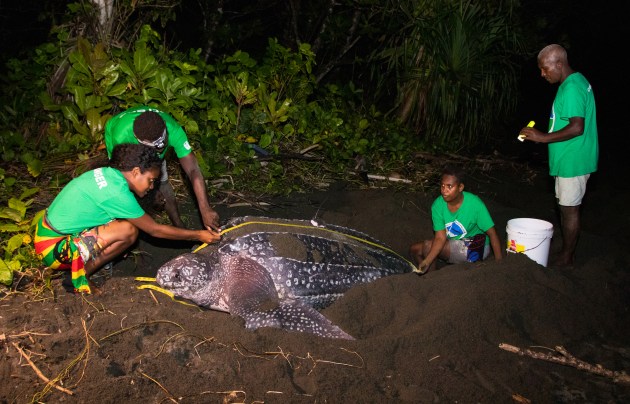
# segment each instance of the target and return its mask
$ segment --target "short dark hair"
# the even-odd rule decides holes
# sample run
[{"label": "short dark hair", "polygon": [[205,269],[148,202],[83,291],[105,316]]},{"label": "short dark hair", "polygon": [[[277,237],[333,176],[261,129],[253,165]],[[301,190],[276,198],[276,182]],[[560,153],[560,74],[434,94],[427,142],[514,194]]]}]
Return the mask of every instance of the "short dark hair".
[{"label": "short dark hair", "polygon": [[133,131],[136,138],[143,141],[153,142],[159,139],[166,129],[166,124],[160,115],[153,111],[145,111],[135,118],[133,125]]},{"label": "short dark hair", "polygon": [[161,168],[162,162],[155,148],[141,144],[120,144],[114,147],[110,161],[110,166],[124,172],[127,171],[131,171],[134,167],[138,167],[142,173],[148,170],[156,167]]},{"label": "short dark hair", "polygon": [[453,166],[446,166],[443,170],[442,172],[442,176],[447,175],[455,177],[457,182],[461,184],[465,183],[465,172],[461,169],[457,167]]},{"label": "short dark hair", "polygon": [[548,45],[539,52],[538,56],[538,60],[547,59],[553,63],[559,62],[568,63],[568,59],[567,52],[565,48],[558,44],[552,44]]}]

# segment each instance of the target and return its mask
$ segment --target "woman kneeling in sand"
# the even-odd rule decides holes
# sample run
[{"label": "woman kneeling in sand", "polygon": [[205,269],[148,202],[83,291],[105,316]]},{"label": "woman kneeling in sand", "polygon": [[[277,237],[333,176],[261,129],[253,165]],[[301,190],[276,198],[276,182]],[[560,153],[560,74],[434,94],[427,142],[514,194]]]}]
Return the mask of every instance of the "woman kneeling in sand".
[{"label": "woman kneeling in sand", "polygon": [[161,161],[154,148],[140,144],[121,144],[113,150],[110,166],[91,170],[70,181],[57,196],[38,222],[35,234],[35,252],[40,254],[45,265],[56,270],[71,270],[72,288],[75,292],[92,293],[95,286],[87,279],[95,272],[135,243],[140,229],[153,237],[175,240],[193,240],[209,243],[219,240],[220,235],[209,228],[205,230],[190,230],[156,223],[141,207],[133,194],[143,198],[160,177]]},{"label": "woman kneeling in sand", "polygon": [[433,224],[435,235],[433,239],[412,244],[410,248],[411,256],[415,259],[418,266],[418,272],[423,273],[435,269],[435,261],[438,257],[450,263],[474,262],[482,260],[488,257],[491,245],[496,260],[500,260],[502,256],[500,242],[491,217],[483,201],[475,195],[464,191],[463,172],[453,168],[447,168],[442,172],[441,183],[441,196],[434,201],[431,208]]}]

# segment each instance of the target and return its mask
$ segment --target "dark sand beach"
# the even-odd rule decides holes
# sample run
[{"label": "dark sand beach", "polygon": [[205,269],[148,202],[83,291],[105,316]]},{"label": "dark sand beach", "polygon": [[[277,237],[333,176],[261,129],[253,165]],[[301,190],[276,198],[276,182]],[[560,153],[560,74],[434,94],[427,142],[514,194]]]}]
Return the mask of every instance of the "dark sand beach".
[{"label": "dark sand beach", "polygon": [[[226,314],[180,304],[160,293],[137,289],[136,276],[153,276],[160,264],[193,246],[142,239],[133,254],[115,265],[112,278],[103,282],[101,295],[83,297],[64,293],[59,280],[53,281],[54,295],[48,292],[36,299],[30,294],[13,293],[0,299],[0,403],[56,402],[149,403],[179,402],[184,403],[338,403],[343,402],[402,403],[457,402],[461,403],[560,402],[620,403],[630,401],[630,386],[586,371],[513,353],[498,348],[503,343],[551,354],[560,345],[577,358],[613,371],[630,371],[630,293],[630,255],[626,230],[630,224],[621,204],[628,199],[628,185],[620,185],[625,198],[610,198],[615,179],[593,176],[590,185],[574,269],[543,268],[523,254],[508,254],[501,263],[491,259],[482,263],[444,266],[421,277],[413,273],[391,276],[353,289],[322,313],[357,339],[353,341],[328,339],[274,329],[245,330],[241,319]],[[366,232],[405,256],[410,243],[432,235],[430,204],[437,195],[437,186],[423,192],[409,192],[400,187],[382,188],[378,182],[368,187],[340,183],[320,191],[273,200],[266,210],[243,207],[216,206],[223,219],[247,214],[320,220]],[[555,230],[551,246],[552,254],[560,248],[560,234],[550,181],[543,169],[527,179],[515,172],[479,172],[471,176],[466,188],[482,197],[489,209],[504,244],[508,219],[531,216],[552,222]],[[18,351],[18,346],[47,378],[61,377],[66,392],[48,388]]]}]

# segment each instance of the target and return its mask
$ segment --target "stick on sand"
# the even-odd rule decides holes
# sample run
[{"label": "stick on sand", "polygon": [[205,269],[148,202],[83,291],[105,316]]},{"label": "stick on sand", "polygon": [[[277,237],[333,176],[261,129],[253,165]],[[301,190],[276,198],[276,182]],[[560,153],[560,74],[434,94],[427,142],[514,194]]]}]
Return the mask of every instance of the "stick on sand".
[{"label": "stick on sand", "polygon": [[525,348],[521,348],[504,343],[500,343],[499,348],[522,356],[526,356],[551,362],[574,367],[581,370],[601,376],[610,378],[617,383],[630,385],[630,376],[622,371],[613,371],[606,369],[599,365],[594,365],[581,360],[568,353],[564,347],[560,346],[555,346],[555,352],[544,353]]},{"label": "stick on sand", "polygon": [[67,389],[57,385],[49,380],[37,367],[30,359],[28,355],[21,349],[17,343],[12,342],[13,345],[32,368],[38,376],[42,380],[54,388],[69,395],[73,395],[73,392]]}]

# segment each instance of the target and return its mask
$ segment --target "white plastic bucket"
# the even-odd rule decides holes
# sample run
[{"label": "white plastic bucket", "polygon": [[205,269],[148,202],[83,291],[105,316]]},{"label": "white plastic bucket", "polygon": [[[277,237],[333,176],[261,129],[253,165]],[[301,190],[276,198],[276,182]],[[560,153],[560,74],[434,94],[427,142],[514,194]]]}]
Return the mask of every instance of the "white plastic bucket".
[{"label": "white plastic bucket", "polygon": [[507,233],[507,252],[523,253],[539,264],[545,267],[547,267],[551,239],[553,234],[553,225],[549,222],[543,220],[530,218],[516,218],[508,221],[506,229]]}]

